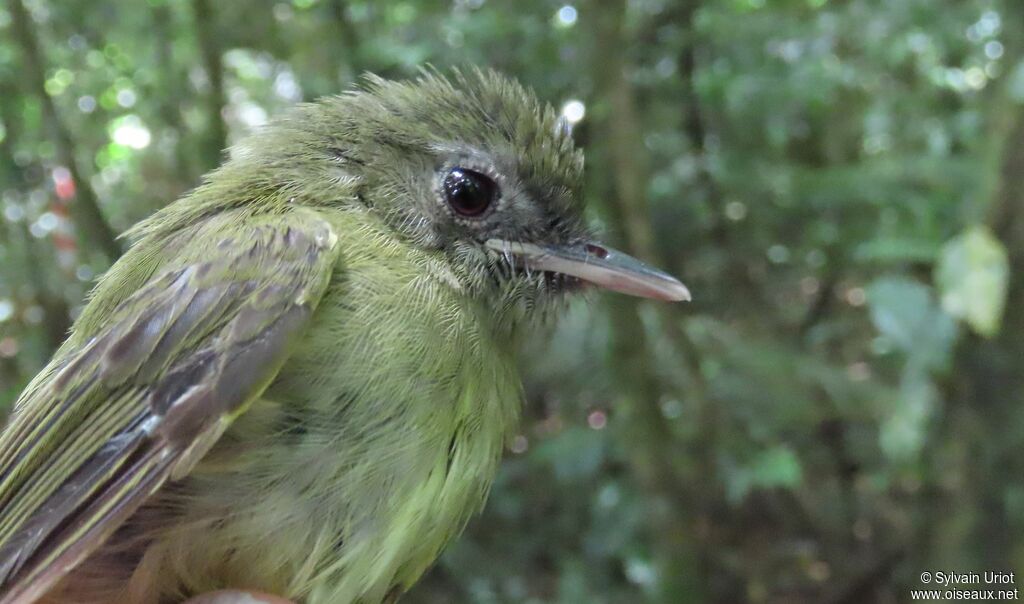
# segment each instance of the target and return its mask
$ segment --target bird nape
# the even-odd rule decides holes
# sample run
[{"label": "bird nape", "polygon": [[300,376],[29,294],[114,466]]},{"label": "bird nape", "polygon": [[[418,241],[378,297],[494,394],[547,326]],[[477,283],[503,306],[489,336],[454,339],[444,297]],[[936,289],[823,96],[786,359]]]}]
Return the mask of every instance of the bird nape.
[{"label": "bird nape", "polygon": [[101,278],[67,340],[22,394],[0,439],[0,603],[61,602],[124,602],[239,601],[260,593],[313,604],[393,601],[414,583],[483,503],[506,442],[516,426],[521,394],[512,354],[521,328],[556,312],[565,296],[587,284],[662,300],[688,300],[688,290],[675,279],[592,240],[582,216],[582,156],[555,112],[519,84],[487,70],[445,77],[432,72],[403,83],[370,77],[362,89],[297,107],[234,147],[226,163],[206,177],[203,185],[130,230],[133,247]]}]

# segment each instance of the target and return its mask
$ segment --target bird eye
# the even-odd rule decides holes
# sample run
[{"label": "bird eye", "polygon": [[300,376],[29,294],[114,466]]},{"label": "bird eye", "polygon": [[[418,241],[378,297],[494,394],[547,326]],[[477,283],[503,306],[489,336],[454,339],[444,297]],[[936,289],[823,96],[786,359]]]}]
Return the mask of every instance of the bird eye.
[{"label": "bird eye", "polygon": [[442,187],[446,202],[458,214],[465,217],[479,217],[490,207],[497,197],[498,187],[492,179],[481,173],[459,167],[454,167],[448,172],[443,180]]}]

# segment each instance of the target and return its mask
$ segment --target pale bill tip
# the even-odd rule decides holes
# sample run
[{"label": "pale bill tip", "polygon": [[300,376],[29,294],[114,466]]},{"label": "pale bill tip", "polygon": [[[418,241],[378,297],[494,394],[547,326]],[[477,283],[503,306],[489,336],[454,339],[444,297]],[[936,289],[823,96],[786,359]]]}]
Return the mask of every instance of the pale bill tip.
[{"label": "pale bill tip", "polygon": [[680,302],[692,302],[692,295],[688,288],[682,283],[677,280],[673,283],[669,284],[666,289],[668,296],[667,301]]}]

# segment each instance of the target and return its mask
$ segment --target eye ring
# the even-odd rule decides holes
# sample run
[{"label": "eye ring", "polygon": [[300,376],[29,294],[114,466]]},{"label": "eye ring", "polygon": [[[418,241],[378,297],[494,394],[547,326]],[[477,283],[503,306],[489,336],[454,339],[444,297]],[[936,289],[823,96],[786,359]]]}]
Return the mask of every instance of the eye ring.
[{"label": "eye ring", "polygon": [[499,189],[497,183],[490,177],[480,172],[459,166],[454,166],[447,171],[442,180],[440,190],[446,204],[457,215],[463,218],[478,219],[484,216],[495,204],[499,196]]}]

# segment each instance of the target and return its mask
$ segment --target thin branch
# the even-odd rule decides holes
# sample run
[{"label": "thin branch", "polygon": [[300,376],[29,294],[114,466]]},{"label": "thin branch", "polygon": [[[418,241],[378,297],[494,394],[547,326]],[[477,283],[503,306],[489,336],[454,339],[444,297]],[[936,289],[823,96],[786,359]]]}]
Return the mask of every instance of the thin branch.
[{"label": "thin branch", "polygon": [[181,92],[185,88],[186,81],[176,63],[173,50],[175,30],[175,16],[169,4],[161,4],[152,9],[152,23],[155,41],[156,63],[162,76],[160,80],[160,98],[157,102],[160,119],[178,135],[171,157],[171,164],[168,173],[174,175],[177,194],[194,183],[196,166],[189,160],[184,139],[188,131],[178,104]]},{"label": "thin branch", "polygon": [[351,82],[360,72],[368,67],[363,59],[361,48],[361,42],[357,28],[352,22],[348,14],[348,2],[344,0],[330,0],[328,7],[331,17],[330,22],[338,31],[334,37],[338,40],[341,52],[333,53],[332,57],[335,62],[335,77],[341,76],[345,83]]},{"label": "thin branch", "polygon": [[58,161],[67,168],[74,183],[76,192],[70,210],[75,223],[81,230],[90,248],[99,251],[111,263],[119,257],[122,251],[114,231],[104,217],[96,196],[91,187],[86,170],[79,166],[74,153],[75,146],[70,131],[61,118],[52,99],[45,89],[45,59],[40,46],[33,22],[21,0],[7,0],[7,6],[13,21],[12,30],[21,52],[27,87],[42,107],[44,118],[50,130]]},{"label": "thin branch", "polygon": [[223,66],[216,17],[209,0],[193,0],[192,5],[194,16],[197,40],[204,69],[208,77],[210,88],[205,100],[206,104],[207,120],[206,139],[201,151],[203,171],[213,169],[221,163],[223,150],[227,147],[227,133],[222,114],[226,101],[223,78]]}]

